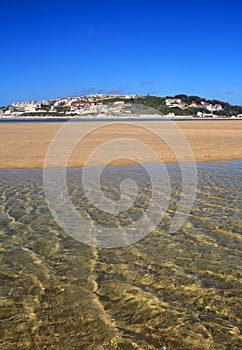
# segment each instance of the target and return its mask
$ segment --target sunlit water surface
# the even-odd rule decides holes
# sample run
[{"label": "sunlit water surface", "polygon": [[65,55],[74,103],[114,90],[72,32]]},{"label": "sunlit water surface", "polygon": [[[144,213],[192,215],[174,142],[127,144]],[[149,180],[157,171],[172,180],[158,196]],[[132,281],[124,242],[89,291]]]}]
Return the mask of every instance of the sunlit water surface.
[{"label": "sunlit water surface", "polygon": [[[178,166],[168,166],[172,187],[172,199],[163,220],[155,230],[142,240],[132,245],[120,248],[105,249],[90,247],[69,237],[57,224],[52,217],[45,201],[42,182],[42,171],[36,170],[0,171],[0,242],[1,259],[0,282],[0,348],[4,350],[31,349],[121,349],[179,349],[238,350],[242,348],[241,327],[241,263],[242,233],[241,208],[242,161],[234,162],[203,164],[198,165],[198,186],[196,202],[186,222],[176,234],[169,234],[169,226],[180,196],[180,174]],[[121,221],[116,222],[90,207],[80,187],[80,169],[68,170],[69,191],[76,209],[92,211],[92,219],[109,226],[122,225]],[[104,191],[113,201],[119,194],[116,184],[119,175],[126,168],[112,168],[104,175],[103,186]],[[150,193],[150,184],[140,183],[139,203],[145,202]],[[140,169],[132,166],[129,170],[139,179]],[[145,211],[145,205],[139,205]]]}]

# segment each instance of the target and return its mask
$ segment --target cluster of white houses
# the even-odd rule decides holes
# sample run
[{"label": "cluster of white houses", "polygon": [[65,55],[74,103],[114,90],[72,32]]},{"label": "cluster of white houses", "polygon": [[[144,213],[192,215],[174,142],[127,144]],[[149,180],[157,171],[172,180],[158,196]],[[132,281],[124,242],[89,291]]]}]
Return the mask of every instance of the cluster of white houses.
[{"label": "cluster of white houses", "polygon": [[137,95],[128,95],[122,96],[122,100],[115,101],[112,106],[99,101],[112,98],[117,98],[117,95],[108,95],[98,94],[96,95],[90,95],[83,97],[78,97],[62,99],[57,99],[51,107],[50,112],[56,112],[58,107],[68,107],[67,115],[76,114],[86,114],[90,113],[101,114],[106,114],[111,113],[109,114],[122,113],[131,113],[131,111],[122,108],[125,103],[124,100],[127,99],[133,98],[133,99],[137,98]]},{"label": "cluster of white houses", "polygon": [[10,111],[15,112],[13,111],[24,112],[30,112],[28,113],[40,111],[42,110],[42,104],[49,105],[49,103],[50,102],[46,101],[39,102],[33,101],[29,102],[16,102],[12,103],[11,108],[10,106]]},{"label": "cluster of white houses", "polygon": [[[65,113],[65,115],[79,115],[91,113],[102,114],[131,113],[126,107],[124,110],[123,105],[126,103],[123,101],[130,99],[134,99],[138,97],[137,95],[130,94],[122,96],[115,95],[99,94],[94,94],[96,95],[81,96],[66,98],[60,98],[56,100],[52,101],[44,101],[38,102],[34,101],[28,102],[14,102],[1,116],[9,117],[21,115],[23,113],[29,113],[27,114],[36,113],[51,113]],[[98,101],[118,97],[121,100],[115,101],[113,105],[109,105]],[[61,112],[64,107],[65,112]]]},{"label": "cluster of white houses", "polygon": [[201,101],[201,103],[199,103],[193,102],[189,104],[184,102],[182,102],[182,100],[178,98],[166,98],[165,102],[167,106],[171,108],[174,107],[178,107],[182,109],[191,108],[205,109],[209,111],[210,112],[214,112],[223,110],[223,108],[221,104],[215,104],[215,105],[208,103],[205,101]]}]

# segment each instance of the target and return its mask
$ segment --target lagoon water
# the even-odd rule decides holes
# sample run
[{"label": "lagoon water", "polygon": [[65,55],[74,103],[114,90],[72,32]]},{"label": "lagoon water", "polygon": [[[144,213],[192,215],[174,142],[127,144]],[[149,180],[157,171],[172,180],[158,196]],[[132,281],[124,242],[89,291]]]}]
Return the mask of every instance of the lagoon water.
[{"label": "lagoon water", "polygon": [[[58,225],[52,217],[45,200],[41,170],[0,170],[0,307],[0,348],[4,350],[29,349],[46,349],[129,350],[133,349],[238,350],[242,348],[241,325],[242,309],[241,305],[242,291],[241,276],[242,254],[242,228],[241,213],[242,161],[199,164],[197,197],[193,208],[184,225],[174,234],[169,233],[169,228],[180,197],[180,174],[178,165],[168,166],[172,189],[172,197],[164,218],[155,230],[138,242],[124,247],[108,249],[86,245],[67,235]],[[86,210],[95,222],[114,228],[139,218],[140,210],[145,212],[150,193],[150,184],[146,177],[141,177],[139,167],[128,167],[135,177],[140,180],[138,205],[122,219],[109,217],[90,207],[80,186],[80,169],[71,169],[67,171],[69,191],[73,203],[78,210]],[[110,168],[104,176],[102,185],[107,197],[112,201],[120,197],[117,183],[120,175],[126,168]]]}]

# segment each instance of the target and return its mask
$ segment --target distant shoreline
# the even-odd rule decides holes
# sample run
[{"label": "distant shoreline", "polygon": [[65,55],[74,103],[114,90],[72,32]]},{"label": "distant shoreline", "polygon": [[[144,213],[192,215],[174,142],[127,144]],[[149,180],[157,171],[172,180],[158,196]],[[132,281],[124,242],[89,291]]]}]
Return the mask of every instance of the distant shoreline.
[{"label": "distant shoreline", "polygon": [[[65,123],[62,119],[62,123],[58,122],[17,122],[1,123],[0,132],[0,169],[28,169],[43,168],[46,154],[49,146],[58,131]],[[242,160],[242,125],[241,120],[224,120],[219,124],[217,119],[212,121],[202,120],[195,120],[175,121],[175,123],[184,135],[189,143],[194,155],[196,162],[206,162],[217,161],[238,160]],[[80,167],[85,165],[87,157],[101,145],[108,141],[120,138],[136,139],[152,148],[166,164],[178,163],[176,157],[169,147],[160,139],[151,134],[147,134],[146,130],[150,128],[156,130],[159,134],[159,130],[169,129],[169,123],[165,124],[165,120],[153,121],[149,120],[143,121],[139,120],[138,124],[143,126],[137,130],[136,120],[120,120],[113,122],[113,120],[95,120],[95,128],[97,132],[92,133],[83,139],[80,145],[75,148],[69,160],[68,167]],[[117,158],[116,162],[110,165],[131,165],[134,163],[126,159]],[[79,120],[82,122],[82,130],[88,134],[92,121]],[[152,164],[150,157],[143,155],[141,150],[140,158],[143,164]],[[100,157],[95,160],[94,166],[100,166],[104,165],[103,159]],[[54,167],[60,167],[57,159]],[[119,155],[119,149],[116,149],[116,154]],[[104,129],[103,126],[108,124]]]},{"label": "distant shoreline", "polygon": [[23,118],[19,119],[9,118],[0,118],[0,123],[27,123],[38,122],[42,123],[51,122],[55,123],[56,122],[58,123],[62,122],[62,123],[70,121],[77,122],[123,122],[132,121],[136,122],[141,121],[141,122],[158,121],[162,122],[165,121],[172,121],[176,122],[183,121],[235,121],[242,121],[242,118],[196,118],[188,117],[166,118],[132,118],[128,117],[126,118]]}]

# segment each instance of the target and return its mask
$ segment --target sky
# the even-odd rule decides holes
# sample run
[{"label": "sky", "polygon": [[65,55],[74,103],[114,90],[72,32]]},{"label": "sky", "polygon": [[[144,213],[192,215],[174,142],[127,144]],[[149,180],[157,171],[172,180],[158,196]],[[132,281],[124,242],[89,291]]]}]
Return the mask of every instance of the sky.
[{"label": "sky", "polygon": [[134,93],[144,95],[172,96],[181,93],[225,101],[242,106],[242,0],[167,1],[149,0],[110,1],[44,0],[40,1],[16,0],[1,0],[0,5],[0,107],[16,101],[40,100],[102,92]]}]

